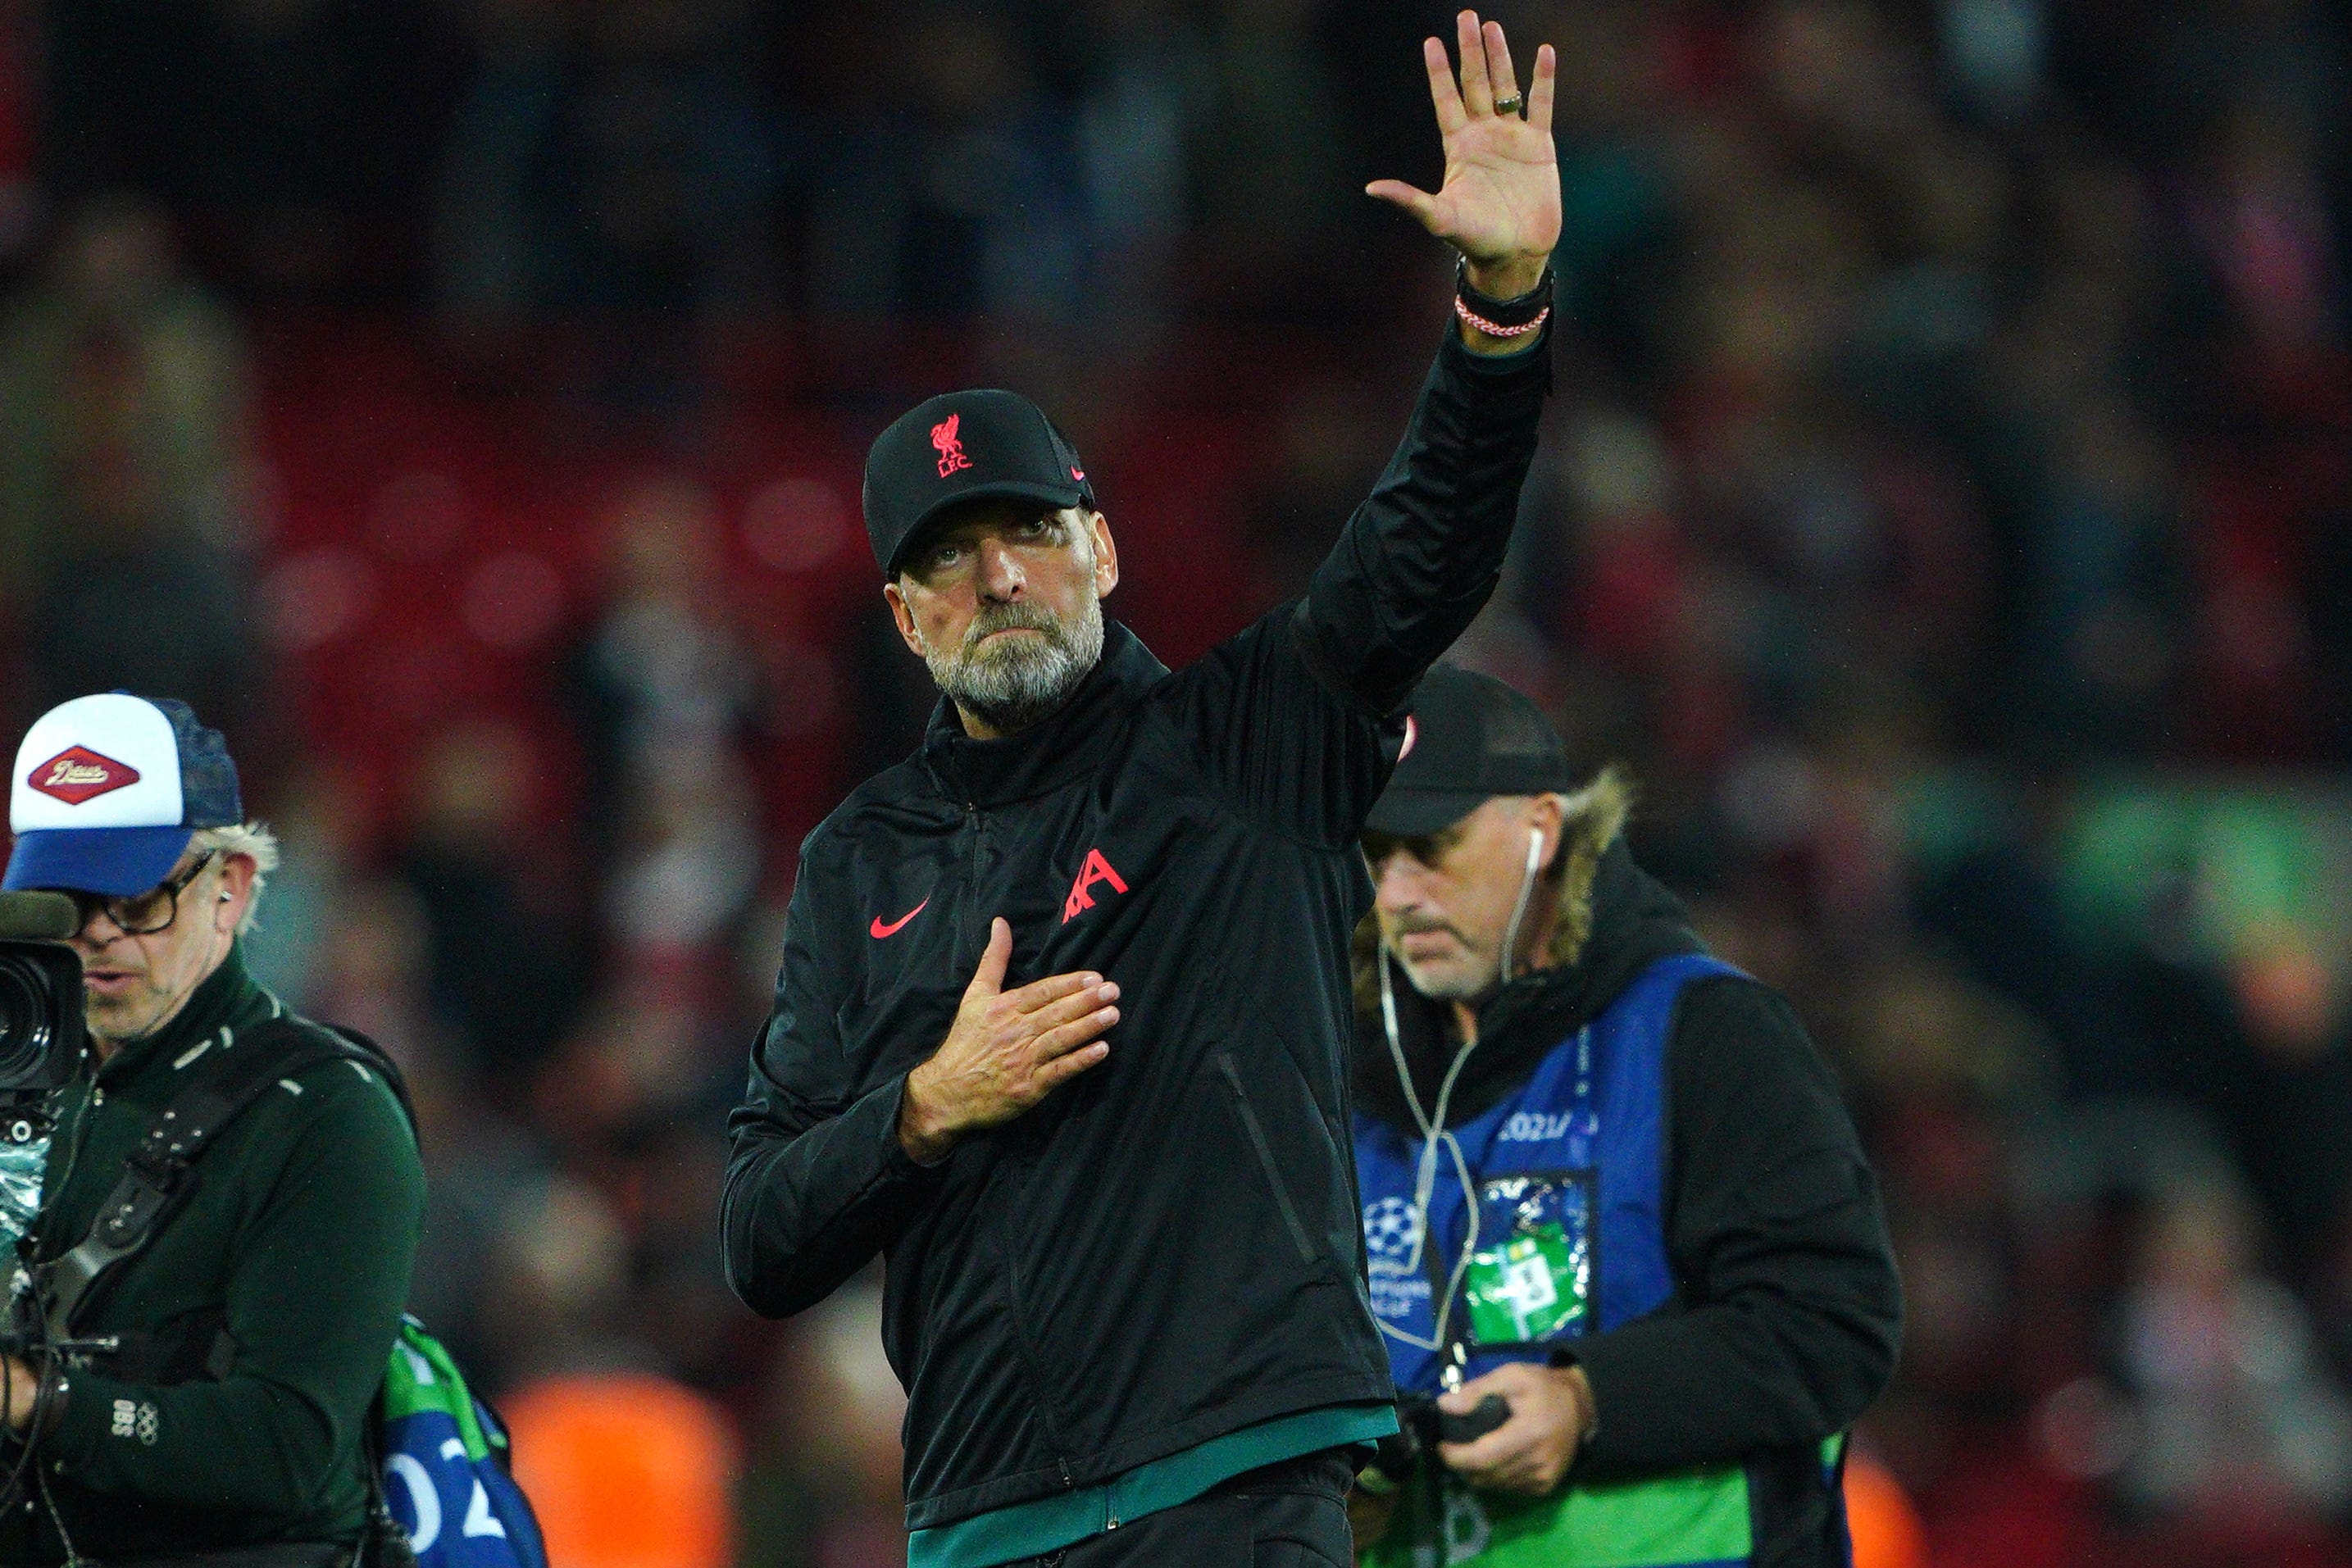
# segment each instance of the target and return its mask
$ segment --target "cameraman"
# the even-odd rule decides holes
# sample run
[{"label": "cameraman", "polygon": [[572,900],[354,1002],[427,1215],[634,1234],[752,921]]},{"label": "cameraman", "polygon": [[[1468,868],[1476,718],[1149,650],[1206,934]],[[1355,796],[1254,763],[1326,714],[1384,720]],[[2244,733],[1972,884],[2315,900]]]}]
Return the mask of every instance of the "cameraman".
[{"label": "cameraman", "polygon": [[[380,1076],[338,1060],[286,1077],[232,1122],[188,1174],[194,1187],[141,1249],[98,1276],[71,1318],[74,1340],[116,1339],[116,1353],[64,1364],[48,1353],[0,1357],[8,1434],[0,1474],[16,1471],[31,1444],[26,1485],[0,1519],[0,1563],[55,1563],[93,1558],[113,1568],[321,1568],[351,1562],[372,1512],[362,1429],[391,1351],[418,1234],[424,1187],[419,1155],[400,1103]],[[13,778],[7,889],[56,889],[76,900],[89,1053],[73,1082],[58,1093],[43,1207],[23,1247],[37,1286],[30,1322],[42,1317],[56,1260],[82,1242],[149,1124],[205,1072],[312,1031],[248,977],[237,946],[278,852],[267,829],[244,821],[235,768],[221,739],[180,702],[115,693],[70,700],[36,721],[19,750]]]},{"label": "cameraman", "polygon": [[1534,704],[1497,680],[1439,664],[1412,698],[1412,737],[1362,835],[1376,886],[1375,918],[1358,930],[1357,1148],[1372,1300],[1399,1387],[1458,1421],[1486,1406],[1491,1430],[1444,1432],[1423,1403],[1418,1463],[1392,1440],[1350,1511],[1370,1563],[1492,1561],[1653,1568],[1696,1563],[1842,1568],[1851,1563],[1840,1493],[1843,1432],[1888,1379],[1897,1346],[1901,1298],[1874,1182],[1831,1076],[1787,1004],[1763,986],[1705,954],[1674,896],[1636,867],[1621,839],[1628,791],[1613,772],[1577,789],[1562,743]]}]

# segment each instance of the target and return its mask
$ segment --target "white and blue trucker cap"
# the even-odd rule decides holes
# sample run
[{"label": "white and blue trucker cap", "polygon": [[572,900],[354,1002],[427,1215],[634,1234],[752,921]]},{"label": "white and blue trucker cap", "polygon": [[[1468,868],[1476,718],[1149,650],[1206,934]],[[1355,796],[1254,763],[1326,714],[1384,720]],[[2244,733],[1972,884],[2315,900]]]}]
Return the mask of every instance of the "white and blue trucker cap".
[{"label": "white and blue trucker cap", "polygon": [[197,829],[241,823],[242,809],[236,769],[220,734],[199,724],[185,702],[115,692],[76,698],[53,708],[34,723],[18,748],[11,790],[10,823],[16,839],[1,884],[7,890],[67,889],[121,897],[145,892],[166,879]]}]

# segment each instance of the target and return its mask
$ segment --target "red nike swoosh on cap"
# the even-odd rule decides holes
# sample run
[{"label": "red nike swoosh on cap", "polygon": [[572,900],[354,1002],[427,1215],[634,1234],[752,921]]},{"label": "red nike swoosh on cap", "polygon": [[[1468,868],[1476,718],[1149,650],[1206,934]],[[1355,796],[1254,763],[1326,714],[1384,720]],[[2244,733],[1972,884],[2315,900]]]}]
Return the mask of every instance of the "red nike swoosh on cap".
[{"label": "red nike swoosh on cap", "polygon": [[877,915],[869,927],[871,936],[877,938],[886,938],[895,934],[908,924],[928,905],[928,897],[896,921],[886,924]]}]

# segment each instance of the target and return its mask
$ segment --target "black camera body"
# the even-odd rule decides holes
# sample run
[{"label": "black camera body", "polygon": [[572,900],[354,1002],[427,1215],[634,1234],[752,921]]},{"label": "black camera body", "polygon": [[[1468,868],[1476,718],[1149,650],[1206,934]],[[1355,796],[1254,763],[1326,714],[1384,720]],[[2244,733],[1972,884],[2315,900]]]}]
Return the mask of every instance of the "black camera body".
[{"label": "black camera body", "polygon": [[[87,1048],[80,956],[64,940],[79,927],[79,912],[71,900],[58,894],[0,892],[0,1113],[32,1106],[75,1077]],[[5,1135],[7,1124],[0,1121],[0,1135]]]},{"label": "black camera body", "polygon": [[1380,1441],[1374,1465],[1392,1484],[1403,1485],[1425,1455],[1434,1460],[1441,1444],[1469,1443],[1505,1424],[1511,1413],[1507,1401],[1500,1395],[1488,1395],[1468,1414],[1455,1415],[1440,1409],[1433,1396],[1402,1392],[1397,1405],[1401,1431]]}]

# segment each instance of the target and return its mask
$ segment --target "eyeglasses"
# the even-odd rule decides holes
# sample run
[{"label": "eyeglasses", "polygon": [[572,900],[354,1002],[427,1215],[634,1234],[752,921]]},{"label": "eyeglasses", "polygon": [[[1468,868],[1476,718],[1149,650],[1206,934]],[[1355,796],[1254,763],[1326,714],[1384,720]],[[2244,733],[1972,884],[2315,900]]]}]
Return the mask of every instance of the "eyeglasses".
[{"label": "eyeglasses", "polygon": [[179,896],[220,853],[215,850],[208,852],[184,872],[142,894],[115,897],[72,890],[60,890],[74,902],[78,915],[76,935],[85,931],[97,914],[103,912],[122,934],[135,936],[159,934],[172,926],[175,919]]}]

